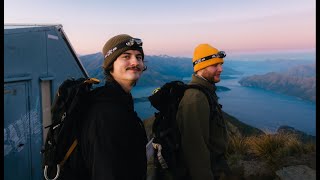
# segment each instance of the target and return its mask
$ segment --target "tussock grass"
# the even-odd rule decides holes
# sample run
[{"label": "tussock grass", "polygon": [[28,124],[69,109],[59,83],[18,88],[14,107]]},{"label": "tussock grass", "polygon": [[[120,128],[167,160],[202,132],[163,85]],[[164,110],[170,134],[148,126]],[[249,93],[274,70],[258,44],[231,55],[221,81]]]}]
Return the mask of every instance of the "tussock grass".
[{"label": "tussock grass", "polygon": [[229,160],[230,165],[238,164],[237,163],[238,161],[244,158],[245,155],[248,151],[248,146],[246,142],[246,138],[241,136],[229,136],[229,143],[227,151],[227,157]]},{"label": "tussock grass", "polygon": [[252,153],[256,155],[258,157],[266,161],[266,163],[270,165],[271,168],[277,168],[279,164],[281,164],[283,158],[285,157],[303,153],[304,151],[304,147],[302,142],[298,140],[297,136],[293,134],[283,133],[279,133],[277,134],[265,134],[265,135],[249,137],[246,141]]},{"label": "tussock grass", "polygon": [[246,138],[241,136],[230,136],[229,141],[228,150],[228,154],[236,154],[243,155],[247,153],[248,151],[249,146],[248,145],[246,141]]},{"label": "tussock grass", "polygon": [[279,133],[275,134],[265,134],[256,136],[244,137],[231,136],[229,139],[229,145],[227,154],[229,158],[229,162],[234,163],[239,160],[246,156],[252,155],[256,158],[260,159],[266,162],[270,167],[270,168],[274,169],[278,168],[281,164],[284,158],[290,156],[299,155],[303,153],[315,152],[317,146],[313,143],[307,143],[305,144],[301,142],[297,135],[290,133]]},{"label": "tussock grass", "polygon": [[304,149],[303,147],[304,153],[316,152],[316,144],[311,142],[307,142],[309,143],[304,144]]}]

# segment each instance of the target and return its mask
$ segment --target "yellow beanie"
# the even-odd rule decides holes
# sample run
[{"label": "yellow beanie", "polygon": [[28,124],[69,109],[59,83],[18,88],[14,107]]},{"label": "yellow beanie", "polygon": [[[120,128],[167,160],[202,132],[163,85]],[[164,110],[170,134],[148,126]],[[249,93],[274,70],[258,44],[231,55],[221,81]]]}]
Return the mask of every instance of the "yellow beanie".
[{"label": "yellow beanie", "polygon": [[[194,55],[192,61],[193,62],[200,59],[211,55],[216,54],[220,51],[219,50],[213,47],[208,44],[201,44],[197,46],[194,51]],[[195,65],[194,66],[194,72],[195,72],[202,69],[207,67],[211,65],[213,65],[218,63],[222,63],[224,62],[223,58],[216,57],[205,61],[198,63]]]}]

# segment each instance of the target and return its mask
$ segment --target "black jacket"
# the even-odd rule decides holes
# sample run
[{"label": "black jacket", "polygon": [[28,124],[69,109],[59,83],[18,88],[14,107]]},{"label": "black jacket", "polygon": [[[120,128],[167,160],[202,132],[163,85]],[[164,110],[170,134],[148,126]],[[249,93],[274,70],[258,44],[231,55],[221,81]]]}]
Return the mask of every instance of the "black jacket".
[{"label": "black jacket", "polygon": [[134,110],[133,101],[131,94],[124,91],[118,83],[114,82],[108,82],[105,86],[97,88],[90,94],[90,103],[84,121],[80,141],[81,153],[84,159],[86,172],[89,177],[86,179],[97,180],[142,180],[146,179],[147,164],[146,153],[146,149],[147,139],[143,123]]}]

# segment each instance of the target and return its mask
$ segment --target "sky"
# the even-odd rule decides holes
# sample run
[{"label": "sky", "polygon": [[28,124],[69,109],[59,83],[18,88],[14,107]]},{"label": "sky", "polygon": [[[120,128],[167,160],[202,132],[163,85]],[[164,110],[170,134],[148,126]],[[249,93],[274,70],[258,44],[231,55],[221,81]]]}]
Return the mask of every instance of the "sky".
[{"label": "sky", "polygon": [[207,43],[221,50],[226,51],[227,55],[234,55],[264,53],[291,52],[315,52],[316,42],[316,20],[315,16],[316,10],[315,0],[224,0],[163,0],[159,1],[151,0],[79,0],[75,1],[57,0],[51,1],[47,0],[4,0],[4,24],[10,23],[25,24],[61,24],[76,53],[83,55],[100,52],[106,41],[113,36],[124,33],[143,40],[144,51],[146,55],[162,55],[192,57],[194,48],[200,43]]}]

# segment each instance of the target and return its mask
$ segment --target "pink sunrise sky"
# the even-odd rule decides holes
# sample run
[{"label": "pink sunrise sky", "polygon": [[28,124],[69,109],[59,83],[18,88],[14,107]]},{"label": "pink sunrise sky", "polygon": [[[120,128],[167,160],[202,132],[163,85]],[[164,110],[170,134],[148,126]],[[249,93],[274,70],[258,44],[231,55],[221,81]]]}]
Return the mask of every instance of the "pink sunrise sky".
[{"label": "pink sunrise sky", "polygon": [[164,54],[172,56],[178,56],[191,57],[195,46],[201,43],[207,43],[233,54],[283,51],[315,51],[315,39],[316,35],[315,20],[315,0],[262,0],[258,1],[250,0],[241,1],[235,0],[224,1],[212,0],[190,0],[186,1],[170,0],[155,1],[143,0],[134,1],[126,0],[121,1],[95,0],[88,1],[80,0],[71,2],[62,0],[49,1],[35,0],[24,1],[20,0],[4,0],[4,23],[35,24],[62,24],[65,31],[72,45],[78,54],[82,55],[95,53],[100,51],[107,40],[117,34],[125,33],[143,39],[145,54],[150,55],[157,55]]}]

